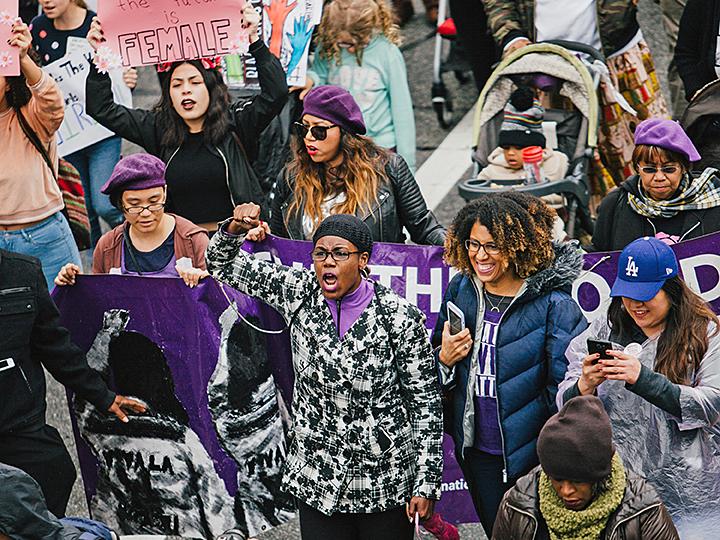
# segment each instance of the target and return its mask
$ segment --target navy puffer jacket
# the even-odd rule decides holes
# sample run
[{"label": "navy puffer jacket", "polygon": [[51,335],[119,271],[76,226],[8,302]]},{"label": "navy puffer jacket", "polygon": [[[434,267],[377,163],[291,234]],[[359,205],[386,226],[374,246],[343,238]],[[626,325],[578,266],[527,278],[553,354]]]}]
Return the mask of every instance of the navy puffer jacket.
[{"label": "navy puffer jacket", "polygon": [[[583,331],[587,323],[579,307],[570,295],[572,283],[578,276],[582,266],[582,251],[574,244],[556,244],[554,265],[527,278],[518,295],[503,315],[498,331],[496,347],[496,388],[505,462],[505,474],[510,479],[517,479],[537,465],[536,442],[540,430],[548,418],[557,411],[555,400],[558,384],[563,380],[567,366],[565,351],[571,339]],[[472,352],[455,365],[444,386],[445,390],[452,389],[448,425],[457,449],[473,446],[474,433],[474,389],[477,367],[476,361],[480,339],[476,334],[477,320],[482,320],[484,312],[483,297],[480,293],[482,285],[478,280],[459,273],[451,281],[447,288],[432,339],[438,355],[441,343],[443,326],[447,317],[446,303],[450,300],[464,312],[466,325],[475,338]]]}]

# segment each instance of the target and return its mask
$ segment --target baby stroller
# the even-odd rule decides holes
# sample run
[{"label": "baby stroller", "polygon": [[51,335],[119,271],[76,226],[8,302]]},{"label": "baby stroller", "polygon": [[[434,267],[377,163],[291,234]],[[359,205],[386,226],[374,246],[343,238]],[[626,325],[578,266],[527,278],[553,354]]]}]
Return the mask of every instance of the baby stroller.
[{"label": "baby stroller", "polygon": [[707,167],[720,168],[720,80],[715,80],[702,88],[693,98],[682,116],[680,123],[698,150],[702,158],[696,166],[699,170],[703,170]]},{"label": "baby stroller", "polygon": [[552,97],[563,104],[563,108],[545,108],[544,124],[554,127],[555,136],[548,139],[549,146],[554,139],[558,140],[554,147],[569,157],[568,172],[563,180],[528,185],[512,180],[487,180],[469,179],[459,184],[460,195],[467,201],[498,191],[515,189],[539,197],[555,194],[562,195],[565,201],[567,236],[576,238],[578,225],[587,232],[592,232],[593,226],[589,210],[590,190],[589,167],[597,142],[600,108],[597,90],[605,64],[604,56],[593,48],[580,43],[563,41],[550,41],[530,45],[516,51],[501,61],[494,71],[479,96],[475,114],[474,145],[473,159],[476,173],[488,164],[489,155],[496,148],[505,105],[518,85],[529,85],[540,76],[548,76],[557,83]]}]

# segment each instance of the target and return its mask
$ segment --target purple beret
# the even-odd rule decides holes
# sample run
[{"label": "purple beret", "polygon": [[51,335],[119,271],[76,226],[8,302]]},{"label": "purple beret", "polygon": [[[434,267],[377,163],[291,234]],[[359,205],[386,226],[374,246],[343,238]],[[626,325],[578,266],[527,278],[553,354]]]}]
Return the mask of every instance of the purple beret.
[{"label": "purple beret", "polygon": [[701,157],[694,145],[679,123],[666,119],[653,118],[642,121],[636,128],[634,136],[636,145],[656,146],[683,155],[687,157],[688,161],[693,162],[699,161]]},{"label": "purple beret", "polygon": [[165,178],[165,163],[157,157],[144,153],[136,153],[123,158],[117,163],[109,179],[101,188],[102,194],[110,194],[119,192],[143,190],[155,187],[162,187],[166,185]]},{"label": "purple beret", "polygon": [[350,133],[362,135],[366,134],[366,129],[361,110],[352,96],[348,91],[340,87],[327,85],[315,87],[308,92],[303,103],[303,114],[310,114],[339,126]]}]

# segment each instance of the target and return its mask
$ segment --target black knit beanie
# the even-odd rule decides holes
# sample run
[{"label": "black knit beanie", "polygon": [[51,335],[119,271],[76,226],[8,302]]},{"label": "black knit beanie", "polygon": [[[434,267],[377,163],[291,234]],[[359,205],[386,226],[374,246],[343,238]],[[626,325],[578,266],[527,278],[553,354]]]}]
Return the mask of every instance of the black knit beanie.
[{"label": "black knit beanie", "polygon": [[611,462],[615,451],[612,442],[612,432],[609,418],[600,399],[594,396],[579,396],[569,400],[560,411],[549,419],[541,430],[537,444],[537,451],[540,463],[545,473],[552,478],[580,482],[596,482],[608,476],[611,472]]},{"label": "black knit beanie", "polygon": [[315,245],[320,238],[327,236],[336,236],[347,240],[353,243],[361,253],[366,252],[371,256],[373,241],[371,231],[365,223],[354,215],[344,214],[336,214],[330,216],[323,220],[316,231],[313,236],[313,245]]}]

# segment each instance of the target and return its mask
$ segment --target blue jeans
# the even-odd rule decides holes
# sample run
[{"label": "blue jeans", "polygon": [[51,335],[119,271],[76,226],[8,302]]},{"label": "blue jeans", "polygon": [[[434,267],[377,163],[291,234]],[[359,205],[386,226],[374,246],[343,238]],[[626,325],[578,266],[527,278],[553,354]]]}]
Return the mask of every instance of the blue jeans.
[{"label": "blue jeans", "polygon": [[67,263],[71,262],[80,266],[80,256],[68,223],[62,213],[58,212],[39,223],[27,228],[11,231],[0,231],[0,248],[5,250],[35,257],[40,260],[49,291],[55,287],[53,281],[62,267]]},{"label": "blue jeans", "polygon": [[102,234],[99,218],[101,218],[112,228],[123,222],[122,213],[110,203],[109,197],[101,193],[100,189],[109,178],[120,157],[121,147],[121,137],[113,136],[70,154],[64,157],[78,170],[81,178],[91,230],[91,242],[94,247]]}]

